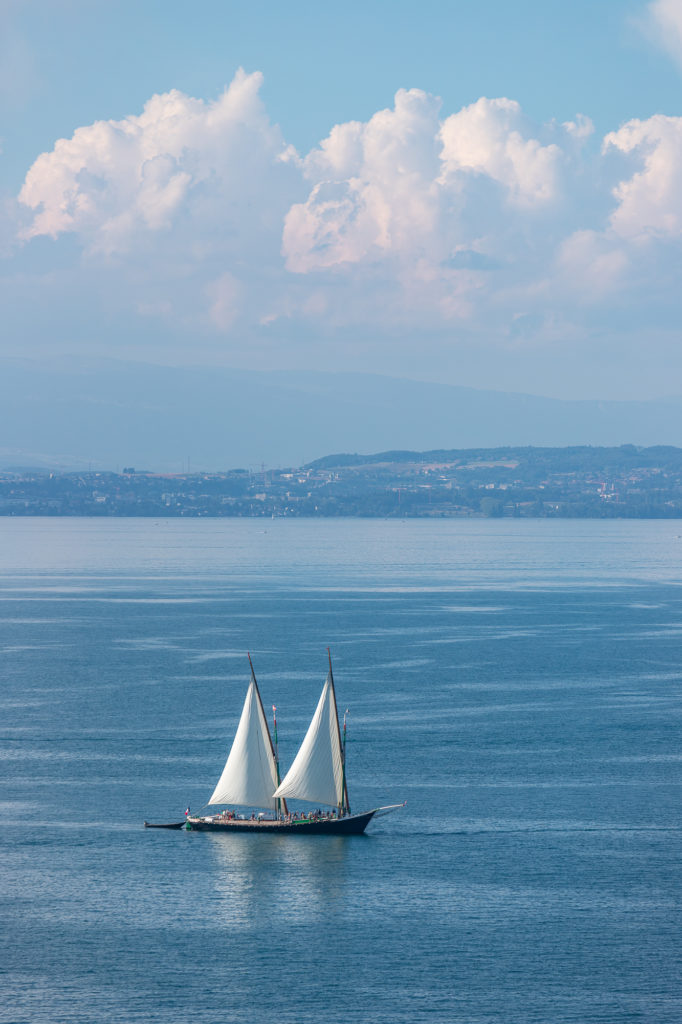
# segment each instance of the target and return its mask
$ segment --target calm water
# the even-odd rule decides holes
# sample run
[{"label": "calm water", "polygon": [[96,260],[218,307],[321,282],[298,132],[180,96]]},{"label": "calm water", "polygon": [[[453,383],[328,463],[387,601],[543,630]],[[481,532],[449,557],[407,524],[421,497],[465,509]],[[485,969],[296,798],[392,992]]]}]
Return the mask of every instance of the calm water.
[{"label": "calm water", "polygon": [[[61,1022],[389,1022],[678,1024],[682,1017],[680,946],[682,522],[459,522],[50,520],[2,519],[0,523],[0,602],[2,811],[0,1021]],[[142,820],[177,820],[206,801],[221,770],[248,683],[246,650],[251,650],[266,706],[277,702],[282,761],[289,764],[313,711],[325,676],[326,645],[332,648],[339,701],[350,708],[349,789],[354,809],[408,800],[405,810],[374,823],[364,838],[216,836],[143,830]]]}]

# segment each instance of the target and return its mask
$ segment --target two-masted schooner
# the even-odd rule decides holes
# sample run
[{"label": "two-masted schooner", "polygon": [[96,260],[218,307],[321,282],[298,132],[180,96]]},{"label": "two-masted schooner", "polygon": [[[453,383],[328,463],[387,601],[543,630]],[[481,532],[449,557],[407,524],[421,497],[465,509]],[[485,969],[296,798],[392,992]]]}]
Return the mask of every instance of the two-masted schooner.
[{"label": "two-masted schooner", "polygon": [[[345,765],[346,720],[344,715],[343,739],[339,723],[331,659],[329,654],[329,670],[316,710],[304,739],[288,772],[280,780],[276,719],[274,725],[275,743],[272,739],[250,656],[251,677],[237,731],[223,771],[206,807],[220,806],[227,809],[211,814],[186,812],[186,821],[167,825],[152,825],[146,822],[145,827],[180,828],[184,825],[187,830],[230,832],[317,834],[361,834],[375,815],[387,813],[404,805],[393,805],[353,814],[349,804]],[[317,804],[319,809],[311,813],[289,812],[286,798]],[[250,816],[232,808],[251,808]]]}]

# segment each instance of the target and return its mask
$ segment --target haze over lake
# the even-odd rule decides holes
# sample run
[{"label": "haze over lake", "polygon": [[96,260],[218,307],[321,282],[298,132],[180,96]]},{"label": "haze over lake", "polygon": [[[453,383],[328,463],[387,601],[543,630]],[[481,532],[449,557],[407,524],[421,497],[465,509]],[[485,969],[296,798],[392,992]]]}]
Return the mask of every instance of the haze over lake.
[{"label": "haze over lake", "polygon": [[[562,1024],[676,1024],[682,1014],[680,986],[680,660],[682,532],[676,522],[160,520],[3,519],[0,535],[0,651],[2,655],[3,867],[0,878],[5,926],[0,943],[6,983],[0,1019],[21,1024],[75,1022],[283,1021]],[[288,766],[311,716],[326,673],[326,646],[332,649],[339,706],[349,708],[348,787],[353,810],[406,800],[404,811],[373,823],[367,836],[350,838],[222,836],[144,831],[142,820],[176,820],[205,803],[221,770],[246,691],[250,649],[266,708],[277,703],[281,759]]]}]

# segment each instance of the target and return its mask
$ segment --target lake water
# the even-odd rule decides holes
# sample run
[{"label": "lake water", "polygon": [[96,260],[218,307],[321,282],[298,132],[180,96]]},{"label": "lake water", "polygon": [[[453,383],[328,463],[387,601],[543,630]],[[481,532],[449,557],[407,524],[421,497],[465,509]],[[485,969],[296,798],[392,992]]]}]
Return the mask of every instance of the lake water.
[{"label": "lake water", "polygon": [[[0,1020],[20,1024],[71,1022],[282,1022],[456,1022],[460,1024],[677,1023],[682,1019],[680,909],[682,646],[682,522],[159,520],[1,519],[0,524],[0,598],[2,825],[0,974],[3,978]],[[365,837],[271,837],[144,831],[142,821],[180,821],[188,803],[197,811],[210,794],[223,765],[247,688],[250,649],[266,707],[277,703],[281,761],[288,766],[307,727],[325,678],[327,645],[332,650],[340,709],[349,708],[348,778],[353,810],[408,800],[404,810],[374,822]]]}]

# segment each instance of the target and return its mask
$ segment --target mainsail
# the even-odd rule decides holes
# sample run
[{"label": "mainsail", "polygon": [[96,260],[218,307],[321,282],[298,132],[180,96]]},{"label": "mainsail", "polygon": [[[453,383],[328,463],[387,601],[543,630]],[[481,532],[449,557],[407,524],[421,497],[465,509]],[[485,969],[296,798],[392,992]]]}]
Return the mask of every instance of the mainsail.
[{"label": "mainsail", "polygon": [[223,771],[208,804],[231,804],[277,810],[278,801],[273,794],[278,782],[276,758],[255,677],[252,670],[252,678],[247,693],[236,735]]},{"label": "mainsail", "polygon": [[348,810],[343,759],[331,665],[330,670],[310,726],[295,759],[280,786],[276,790],[273,796],[291,798],[338,807],[341,811]]}]

